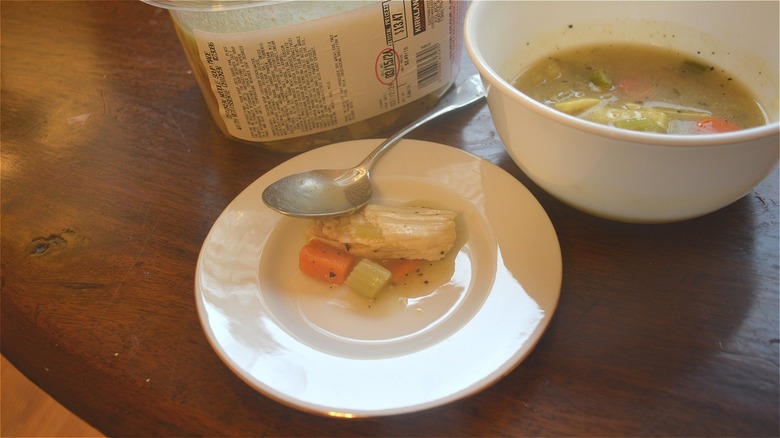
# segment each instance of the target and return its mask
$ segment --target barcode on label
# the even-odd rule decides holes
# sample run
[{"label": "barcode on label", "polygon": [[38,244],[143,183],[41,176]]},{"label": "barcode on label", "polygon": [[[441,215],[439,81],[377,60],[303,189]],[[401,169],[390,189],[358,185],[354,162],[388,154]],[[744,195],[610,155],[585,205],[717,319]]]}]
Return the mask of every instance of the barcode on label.
[{"label": "barcode on label", "polygon": [[418,88],[421,89],[432,83],[437,82],[441,76],[441,47],[439,43],[424,48],[416,54]]}]

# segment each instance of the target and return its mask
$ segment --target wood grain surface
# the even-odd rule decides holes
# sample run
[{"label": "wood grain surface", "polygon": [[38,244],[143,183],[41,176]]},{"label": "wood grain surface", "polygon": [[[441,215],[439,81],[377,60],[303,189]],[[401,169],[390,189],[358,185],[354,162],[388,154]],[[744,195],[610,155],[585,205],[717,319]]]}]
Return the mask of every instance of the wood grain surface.
[{"label": "wood grain surface", "polygon": [[[408,136],[464,149],[502,167],[527,186],[547,210],[560,239],[564,272],[560,304],[548,330],[531,355],[500,382],[467,399],[427,411],[385,418],[342,420],[307,414],[278,403],[247,386],[213,352],[200,325],[194,302],[194,272],[200,246],[220,213],[247,185],[291,156],[224,139],[211,119],[166,12],[136,1],[26,2],[0,4],[2,39],[2,243],[1,346],[3,355],[36,384],[103,433],[110,436],[331,436],[343,435],[420,436],[779,436],[779,427],[778,173],[732,205],[699,219],[668,225],[629,225],[591,217],[561,204],[534,185],[507,156],[484,104],[442,118]],[[466,73],[474,68],[464,59]]]}]

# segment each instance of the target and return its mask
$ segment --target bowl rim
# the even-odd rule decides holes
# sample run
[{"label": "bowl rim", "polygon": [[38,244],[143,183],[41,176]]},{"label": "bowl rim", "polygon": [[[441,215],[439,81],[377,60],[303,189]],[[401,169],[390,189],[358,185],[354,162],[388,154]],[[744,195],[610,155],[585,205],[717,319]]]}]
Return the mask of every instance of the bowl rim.
[{"label": "bowl rim", "polygon": [[531,98],[513,86],[493,69],[484,58],[478,46],[477,38],[474,34],[471,23],[476,5],[472,5],[465,17],[463,36],[466,50],[486,85],[488,97],[494,87],[502,94],[532,111],[546,118],[571,128],[588,133],[621,141],[668,147],[708,147],[744,143],[777,135],[780,131],[780,121],[775,121],[761,126],[723,133],[692,135],[668,134],[640,132],[617,128],[589,121],[561,112]]}]

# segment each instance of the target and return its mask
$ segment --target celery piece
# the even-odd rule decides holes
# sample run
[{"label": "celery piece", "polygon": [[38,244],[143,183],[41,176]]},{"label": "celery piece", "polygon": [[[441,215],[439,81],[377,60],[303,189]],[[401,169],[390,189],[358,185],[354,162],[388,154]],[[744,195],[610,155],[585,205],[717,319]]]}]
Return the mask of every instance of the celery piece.
[{"label": "celery piece", "polygon": [[682,110],[670,108],[660,108],[660,107],[656,109],[661,112],[666,114],[672,118],[677,120],[696,121],[706,118],[711,117],[712,113],[707,111],[698,111]]},{"label": "celery piece", "polygon": [[597,98],[579,98],[556,103],[552,106],[556,109],[567,114],[575,115],[587,110],[599,104],[601,100]]},{"label": "celery piece", "polygon": [[641,117],[641,118],[617,120],[613,125],[618,128],[636,131],[660,133],[665,133],[665,130],[653,120],[649,118]]},{"label": "celery piece", "polygon": [[665,102],[646,102],[645,105],[649,108],[662,112],[675,119],[680,120],[691,120],[695,121],[710,117],[713,115],[710,111],[692,107],[676,105]]},{"label": "celery piece", "polygon": [[374,299],[379,292],[388,285],[391,279],[392,275],[390,271],[378,264],[368,259],[362,258],[354,267],[346,279],[345,284],[353,291],[369,299]]},{"label": "celery piece", "polygon": [[609,106],[603,106],[587,113],[583,118],[597,123],[608,124],[613,124],[615,121],[642,118],[643,116],[641,108],[633,109],[621,108],[617,108]]},{"label": "celery piece", "polygon": [[589,75],[589,79],[592,83],[598,87],[603,90],[609,89],[613,83],[611,79],[608,75],[604,70],[595,70]]},{"label": "celery piece", "polygon": [[[584,119],[603,124],[610,124],[617,127],[621,124],[629,121],[640,119],[648,119],[656,124],[660,132],[664,132],[668,128],[669,122],[669,116],[663,112],[653,108],[648,108],[633,104],[627,104],[625,108],[616,108],[607,106],[601,107],[589,112],[582,116]],[[629,122],[629,126],[634,124]]]},{"label": "celery piece", "polygon": [[658,110],[654,108],[645,108],[643,112],[643,116],[648,118],[652,120],[657,124],[660,129],[660,132],[664,132],[668,131],[670,121],[670,117],[665,112]]}]

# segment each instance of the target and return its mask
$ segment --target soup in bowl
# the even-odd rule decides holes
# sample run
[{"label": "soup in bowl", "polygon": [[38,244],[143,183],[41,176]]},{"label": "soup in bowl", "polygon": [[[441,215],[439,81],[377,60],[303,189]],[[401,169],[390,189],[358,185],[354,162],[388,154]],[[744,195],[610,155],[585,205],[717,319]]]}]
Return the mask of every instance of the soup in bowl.
[{"label": "soup in bowl", "polygon": [[[612,220],[645,223],[670,222],[694,218],[727,206],[751,191],[773,171],[778,162],[779,118],[778,59],[778,2],[585,2],[475,1],[470,8],[465,23],[466,47],[488,90],[487,101],[496,129],[510,156],[533,181],[556,198],[580,210]],[[672,51],[696,65],[714,69],[738,81],[762,110],[764,122],[741,129],[712,129],[693,135],[628,129],[579,117],[516,89],[516,78],[536,64],[579,48],[612,45],[639,45]],[[637,104],[647,106],[641,98]]]}]

